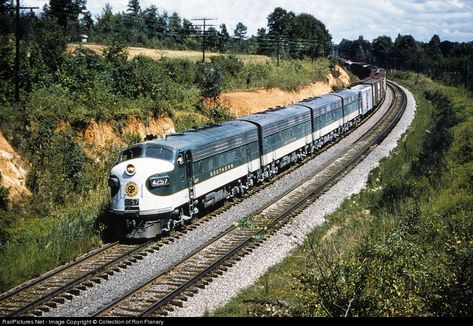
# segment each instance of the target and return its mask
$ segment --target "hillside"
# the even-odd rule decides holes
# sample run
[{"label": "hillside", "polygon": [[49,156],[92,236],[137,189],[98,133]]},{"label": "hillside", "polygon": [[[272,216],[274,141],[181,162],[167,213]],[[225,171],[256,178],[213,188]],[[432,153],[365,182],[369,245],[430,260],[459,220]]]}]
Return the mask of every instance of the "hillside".
[{"label": "hillside", "polygon": [[335,68],[339,73],[339,77],[335,77],[331,74],[326,75],[325,81],[317,82],[302,86],[293,91],[289,91],[278,88],[272,88],[268,89],[262,88],[244,92],[230,92],[222,94],[222,102],[229,107],[234,116],[239,117],[259,112],[272,107],[289,105],[310,97],[320,96],[332,92],[334,88],[347,88],[350,84],[350,78],[346,72],[339,65]]}]

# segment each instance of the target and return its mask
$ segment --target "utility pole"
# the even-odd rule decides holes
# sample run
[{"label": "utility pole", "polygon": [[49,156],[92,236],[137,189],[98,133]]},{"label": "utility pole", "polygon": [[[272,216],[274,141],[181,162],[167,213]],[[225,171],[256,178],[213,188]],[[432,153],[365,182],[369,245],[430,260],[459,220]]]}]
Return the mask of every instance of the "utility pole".
[{"label": "utility pole", "polygon": [[281,38],[279,37],[278,36],[277,45],[277,67],[279,67],[280,63],[280,42]]},{"label": "utility pole", "polygon": [[202,27],[202,34],[203,32],[202,39],[202,54],[203,52],[202,63],[206,62],[205,61],[205,57],[206,43],[207,30],[206,28],[210,27],[214,27],[217,25],[207,25],[206,22],[209,21],[215,20],[217,19],[209,18],[200,18],[198,19],[192,19],[192,21],[202,21],[203,23],[204,24],[194,25],[194,26],[198,27]]},{"label": "utility pole", "polygon": [[20,88],[19,83],[20,85],[20,10],[27,9],[31,10],[35,9],[39,9],[39,7],[24,7],[20,6],[20,0],[16,0],[16,5],[14,9],[10,7],[10,10],[15,10],[15,67],[15,102],[18,104],[20,100],[20,96],[19,92]]},{"label": "utility pole", "polygon": [[464,86],[467,91],[468,88],[468,82],[469,64],[467,60],[465,61],[464,78]]}]

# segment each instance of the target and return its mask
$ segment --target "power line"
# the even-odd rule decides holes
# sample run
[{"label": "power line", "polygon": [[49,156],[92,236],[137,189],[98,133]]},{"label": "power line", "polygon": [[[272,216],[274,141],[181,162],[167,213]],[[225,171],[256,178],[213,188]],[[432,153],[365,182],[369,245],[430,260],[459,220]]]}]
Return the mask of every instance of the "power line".
[{"label": "power line", "polygon": [[205,63],[205,56],[206,44],[207,32],[206,27],[215,27],[215,25],[206,25],[206,22],[215,20],[217,19],[209,18],[195,18],[197,19],[192,19],[192,21],[201,21],[204,23],[201,25],[196,25],[202,27],[203,36],[202,37],[202,50],[203,56],[202,63]]}]

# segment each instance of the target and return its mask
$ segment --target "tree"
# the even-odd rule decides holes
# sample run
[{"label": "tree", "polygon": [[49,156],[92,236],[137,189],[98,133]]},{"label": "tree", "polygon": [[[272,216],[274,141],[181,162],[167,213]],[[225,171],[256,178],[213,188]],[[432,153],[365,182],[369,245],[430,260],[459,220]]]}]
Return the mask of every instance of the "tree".
[{"label": "tree", "polygon": [[330,54],[331,44],[331,36],[326,29],[324,24],[313,16],[309,14],[302,13],[292,19],[286,29],[285,36],[292,41],[290,48],[290,52],[293,57],[301,58],[306,57],[314,58]]},{"label": "tree", "polygon": [[381,36],[373,40],[372,47],[372,52],[374,59],[374,63],[382,67],[389,68],[390,58],[389,54],[390,54],[393,48],[393,44],[392,39],[388,36]]},{"label": "tree", "polygon": [[132,44],[141,45],[145,45],[147,42],[146,27],[139,2],[138,0],[130,0],[128,4],[127,11],[123,16],[124,20],[124,29],[120,32],[120,36],[124,36],[124,39],[128,42]]},{"label": "tree", "polygon": [[401,35],[399,33],[394,43],[394,54],[395,66],[398,68],[410,70],[417,70],[418,66],[419,52],[415,39],[410,35]]},{"label": "tree", "polygon": [[360,45],[359,45],[356,50],[354,60],[360,62],[366,62],[366,54],[362,46]]},{"label": "tree", "polygon": [[5,35],[12,32],[13,30],[13,25],[14,21],[10,11],[9,12],[10,5],[10,1],[8,0],[0,0],[0,35]]},{"label": "tree", "polygon": [[151,5],[151,6],[147,8],[143,11],[143,15],[147,31],[148,38],[152,38],[158,35],[159,26],[158,15],[158,9],[155,5]]},{"label": "tree", "polygon": [[64,30],[58,27],[57,20],[51,17],[46,16],[37,20],[33,25],[34,32],[30,45],[38,51],[30,56],[36,60],[43,62],[46,67],[47,72],[52,73],[56,72],[60,66],[64,61],[67,42],[65,35]]},{"label": "tree", "polygon": [[136,17],[141,15],[141,8],[139,2],[139,0],[129,0],[129,2],[127,8],[127,12],[129,15],[136,16]]},{"label": "tree", "polygon": [[268,35],[265,28],[261,28],[257,30],[256,42],[257,40],[257,54],[268,55],[272,54],[271,53],[274,49],[274,47],[272,47],[270,41],[269,43]]},{"label": "tree", "polygon": [[54,17],[57,21],[60,26],[64,29],[65,33],[71,37],[72,39],[77,40],[79,36],[80,32],[79,15],[86,10],[86,0],[50,0],[49,5],[45,11],[45,14],[50,17]]},{"label": "tree", "polygon": [[102,11],[102,15],[97,17],[96,32],[102,40],[106,40],[111,37],[114,33],[116,24],[116,19],[112,11],[112,6],[108,3],[106,3]]},{"label": "tree", "polygon": [[246,37],[247,32],[247,28],[243,23],[239,22],[236,26],[236,27],[234,31],[234,38],[240,41],[245,39]]},{"label": "tree", "polygon": [[295,14],[292,12],[287,12],[284,8],[278,7],[267,17],[268,25],[268,35],[274,37],[283,36],[292,21],[295,17]]},{"label": "tree", "polygon": [[218,48],[219,36],[218,38],[219,34],[218,31],[213,27],[209,27],[206,33],[207,33],[207,45],[209,49],[214,50]]},{"label": "tree", "polygon": [[83,13],[83,17],[80,20],[81,32],[88,34],[91,32],[94,26],[94,23],[91,12],[90,11],[86,11]]},{"label": "tree", "polygon": [[168,22],[168,32],[170,36],[175,42],[179,42],[180,40],[180,36],[182,32],[182,21],[180,17],[177,12],[173,12],[173,14],[169,17]]},{"label": "tree", "polygon": [[441,42],[439,36],[435,34],[431,39],[427,46],[427,50],[431,59],[436,60],[438,60],[442,55],[440,48],[440,44]]},{"label": "tree", "polygon": [[227,30],[227,28],[225,24],[221,24],[220,26],[220,30],[218,34],[218,48],[219,52],[223,53],[226,52],[228,45],[230,41],[230,36]]},{"label": "tree", "polygon": [[339,53],[341,57],[348,59],[354,59],[355,53],[353,46],[353,44],[354,42],[343,38],[339,45]]},{"label": "tree", "polygon": [[212,64],[204,69],[204,75],[200,83],[201,89],[201,93],[204,98],[209,98],[215,103],[223,88],[224,78],[223,72],[221,70],[220,66],[216,64]]}]

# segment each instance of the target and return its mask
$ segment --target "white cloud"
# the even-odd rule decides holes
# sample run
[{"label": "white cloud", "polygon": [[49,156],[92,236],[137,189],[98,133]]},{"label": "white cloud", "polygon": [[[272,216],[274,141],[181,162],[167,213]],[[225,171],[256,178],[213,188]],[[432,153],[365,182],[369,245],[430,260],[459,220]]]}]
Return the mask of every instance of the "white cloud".
[{"label": "white cloud", "polygon": [[[361,35],[370,40],[381,35],[388,35],[394,39],[398,33],[412,35],[419,41],[429,41],[433,34],[438,34],[442,40],[447,39],[454,41],[473,41],[473,0],[340,0],[336,1],[320,0],[169,0],[140,0],[141,7],[145,8],[153,4],[157,6],[159,10],[165,10],[169,13],[176,11],[182,17],[190,19],[206,17],[219,19],[211,23],[218,25],[225,23],[231,33],[238,22],[244,23],[248,28],[248,34],[256,34],[257,29],[267,25],[267,17],[277,6],[298,13],[306,12],[313,15],[324,23],[332,35],[337,44],[342,38],[353,39]],[[109,2],[115,12],[125,11],[129,0],[89,0],[86,7],[95,15],[100,14],[105,3]],[[49,1],[41,0],[23,0],[21,5],[36,5],[41,7]]]}]

